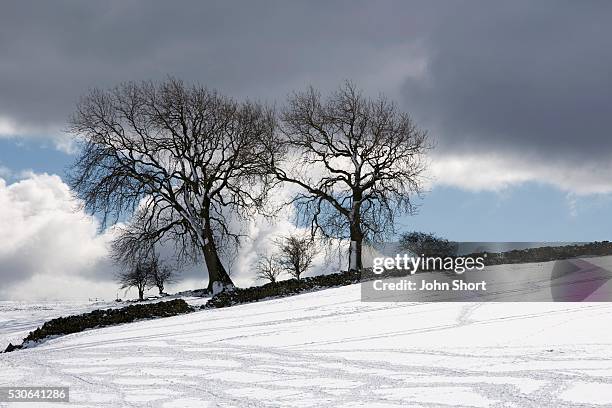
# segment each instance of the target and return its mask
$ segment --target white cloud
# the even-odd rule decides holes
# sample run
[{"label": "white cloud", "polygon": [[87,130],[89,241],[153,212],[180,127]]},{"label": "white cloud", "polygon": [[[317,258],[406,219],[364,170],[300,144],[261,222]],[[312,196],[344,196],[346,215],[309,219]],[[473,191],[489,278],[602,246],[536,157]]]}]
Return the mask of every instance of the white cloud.
[{"label": "white cloud", "polygon": [[459,155],[442,155],[432,157],[429,172],[430,181],[432,185],[451,186],[474,192],[483,191],[499,191],[528,182],[534,182],[550,184],[565,192],[578,195],[601,194],[612,193],[612,161],[605,165],[597,163],[572,163],[562,162],[556,163],[523,156],[521,157],[488,153],[489,154]]},{"label": "white cloud", "polygon": [[16,126],[14,122],[8,118],[0,116],[0,137],[8,137],[19,134],[20,133]]},{"label": "white cloud", "polygon": [[9,138],[26,136],[29,137],[40,137],[40,135],[46,135],[50,133],[54,134],[59,133],[58,130],[47,127],[35,125],[27,125],[19,124],[14,120],[7,116],[0,116],[0,138]]},{"label": "white cloud", "polygon": [[66,135],[55,137],[53,141],[55,149],[62,152],[71,155],[77,154],[78,150],[76,140],[72,136]]},{"label": "white cloud", "polygon": [[[113,281],[113,266],[108,259],[107,245],[112,235],[110,230],[99,235],[97,220],[80,209],[69,188],[57,175],[20,173],[21,180],[12,183],[0,178],[0,283],[0,299],[113,298],[117,292],[117,286]],[[604,169],[590,164],[577,164],[569,168],[566,164],[552,165],[527,158],[489,154],[468,156],[450,155],[432,157],[429,173],[432,185],[444,185],[457,187],[470,191],[498,191],[527,182],[545,182],[567,192],[569,210],[575,214],[575,200],[581,196],[612,192],[612,167]],[[235,257],[231,256],[232,279],[240,286],[248,286],[254,283],[257,254],[274,251],[274,238],[297,232],[305,232],[296,228],[291,221],[293,214],[290,207],[278,213],[274,221],[259,217],[246,224],[243,231],[247,236]],[[183,268],[184,281],[172,288],[181,289],[205,287],[206,273],[203,264]],[[322,251],[311,274],[338,269],[338,257],[326,258]],[[287,188],[274,194],[277,204],[289,197],[291,189]],[[12,173],[0,170],[5,177]]]},{"label": "white cloud", "polygon": [[0,178],[6,179],[12,177],[12,170],[5,166],[0,163]]},{"label": "white cloud", "polygon": [[[0,283],[0,300],[76,299],[99,298],[110,300],[117,294],[124,296],[113,281],[115,267],[108,258],[108,244],[112,237],[112,229],[99,233],[97,220],[79,208],[79,201],[74,198],[68,186],[56,175],[30,173],[22,174],[23,179],[10,184],[0,177]],[[231,256],[232,279],[240,286],[249,286],[255,283],[255,265],[258,254],[274,251],[274,238],[301,231],[291,223],[292,212],[290,207],[278,213],[277,219],[268,220],[260,216],[248,222],[243,231],[247,236],[237,254]],[[175,290],[202,288],[206,286],[206,274],[204,264],[181,267],[182,282],[169,288]],[[311,274],[337,269],[337,264],[326,259],[323,252],[317,258]],[[274,195],[280,203],[289,191],[285,190]],[[171,244],[163,252],[171,252]],[[133,297],[135,293],[131,292],[127,295]]]},{"label": "white cloud", "polygon": [[[110,234],[98,234],[96,220],[77,208],[78,203],[74,200],[67,185],[56,175],[30,174],[28,178],[8,185],[4,179],[0,179],[0,279],[2,283],[0,290],[0,299],[30,298],[81,298],[99,294],[101,282],[108,283],[107,276],[113,274],[106,258],[107,253],[106,244]],[[88,291],[78,289],[88,287]]]},{"label": "white cloud", "polygon": [[[222,257],[224,264],[231,272],[231,277],[235,284],[241,287],[264,283],[256,280],[256,272],[255,267],[259,255],[271,254],[277,250],[276,242],[280,238],[295,234],[300,235],[307,235],[311,231],[306,228],[299,228],[294,225],[294,206],[284,206],[298,189],[292,185],[287,185],[283,188],[279,188],[271,194],[268,212],[275,212],[275,218],[267,218],[262,215],[257,215],[243,225],[241,231],[245,236],[236,254],[230,253]],[[333,249],[321,246],[319,252],[315,258],[312,267],[304,276],[310,276],[323,273],[337,272],[342,263],[338,261],[338,257],[333,258],[326,255]],[[229,214],[225,214],[235,232],[240,228],[236,219]],[[205,266],[198,266],[199,270],[203,270]],[[281,279],[289,278],[285,274]]]},{"label": "white cloud", "polygon": [[[0,116],[0,139],[38,140],[43,144],[51,144],[55,149],[68,154],[73,154],[77,151],[74,137],[63,131],[59,125],[47,125],[25,124],[19,123],[7,116]],[[0,177],[4,177],[1,172]]]}]

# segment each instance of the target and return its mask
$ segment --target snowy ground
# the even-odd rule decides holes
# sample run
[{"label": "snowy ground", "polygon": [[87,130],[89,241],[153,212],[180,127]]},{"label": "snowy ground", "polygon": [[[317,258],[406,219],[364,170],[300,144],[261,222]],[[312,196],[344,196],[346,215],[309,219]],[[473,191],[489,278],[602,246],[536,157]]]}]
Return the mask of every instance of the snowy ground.
[{"label": "snowy ground", "polygon": [[19,344],[28,333],[41,325],[46,321],[57,317],[83,313],[98,309],[102,309],[125,306],[116,302],[70,301],[49,301],[33,303],[16,301],[0,301],[0,349],[4,350],[8,343]]},{"label": "snowy ground", "polygon": [[264,302],[88,331],[51,340],[36,348],[0,355],[0,385],[70,386],[71,407],[262,407],[289,406],[312,407],[404,407],[493,406],[566,407],[612,404],[612,303],[361,303],[359,285],[354,285]]},{"label": "snowy ground", "polygon": [[[46,321],[59,317],[86,313],[98,309],[118,308],[127,306],[132,303],[126,302],[104,301],[47,301],[34,303],[17,301],[0,301],[0,351],[3,351],[9,343],[16,344],[20,344],[23,338],[27,336],[29,332],[34,330]],[[195,306],[203,305],[209,299],[203,298],[176,296],[171,296],[149,301],[152,302],[170,300],[178,297],[183,299]]]}]

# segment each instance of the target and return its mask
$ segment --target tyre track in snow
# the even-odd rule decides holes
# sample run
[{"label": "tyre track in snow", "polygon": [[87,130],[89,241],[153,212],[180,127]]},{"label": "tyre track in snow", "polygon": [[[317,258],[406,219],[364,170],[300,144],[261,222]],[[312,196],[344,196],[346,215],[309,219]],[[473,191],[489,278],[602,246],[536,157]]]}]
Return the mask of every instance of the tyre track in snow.
[{"label": "tyre track in snow", "polygon": [[[488,316],[489,304],[364,304],[359,302],[359,286],[353,286],[225,309],[207,310],[186,315],[88,331],[52,340],[39,347],[0,356],[0,367],[21,374],[0,378],[3,386],[17,380],[34,379],[46,385],[53,381],[72,386],[73,406],[94,407],[172,407],[175,402],[181,406],[257,407],[298,406],[405,406],[438,407],[494,406],[554,407],[595,406],[562,399],[562,395],[578,381],[612,388],[612,352],[606,352],[612,341],[601,332],[595,332],[588,343],[576,337],[582,321],[609,315],[612,307],[605,304],[538,306],[547,310],[509,311],[504,315]],[[461,340],[470,336],[475,341],[467,347],[452,346],[453,337]],[[499,336],[479,338],[482,332],[498,332]],[[565,340],[556,338],[557,333],[569,331]],[[387,321],[397,322],[394,328]]]}]

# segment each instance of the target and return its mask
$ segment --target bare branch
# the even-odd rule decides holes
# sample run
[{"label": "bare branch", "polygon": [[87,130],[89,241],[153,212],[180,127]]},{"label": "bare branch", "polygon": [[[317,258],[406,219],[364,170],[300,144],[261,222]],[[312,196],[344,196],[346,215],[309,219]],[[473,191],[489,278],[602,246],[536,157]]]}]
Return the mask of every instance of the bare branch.
[{"label": "bare branch", "polygon": [[294,235],[282,239],[277,242],[279,253],[277,259],[279,266],[292,276],[299,280],[302,274],[310,268],[317,252],[314,241],[309,237],[302,237]]},{"label": "bare branch", "polygon": [[328,239],[351,239],[352,255],[349,269],[361,269],[361,246],[363,241],[379,241],[393,233],[395,218],[400,214],[414,214],[415,206],[412,198],[421,194],[423,190],[422,174],[425,169],[424,155],[429,147],[426,131],[419,130],[408,115],[398,110],[396,105],[382,96],[376,99],[365,98],[352,82],[347,82],[325,101],[312,87],[301,93],[292,94],[281,116],[281,128],[277,143],[284,147],[277,151],[284,154],[274,158],[274,172],[278,180],[299,186],[302,191],[295,196],[291,202],[297,210],[297,220],[299,224],[310,226],[312,236],[319,235]]},{"label": "bare branch", "polygon": [[257,279],[267,280],[273,283],[277,281],[278,277],[282,274],[283,268],[280,263],[278,255],[260,255],[256,268],[257,272]]},{"label": "bare branch", "polygon": [[198,86],[187,86],[177,79],[170,78],[163,82],[126,83],[107,91],[95,90],[81,100],[72,119],[71,130],[81,140],[81,153],[70,174],[70,183],[89,211],[101,215],[104,226],[131,214],[147,237],[155,242],[166,237],[176,241],[179,254],[195,259],[204,257],[209,275],[209,289],[216,281],[223,287],[233,285],[217,253],[230,245],[239,245],[241,234],[229,227],[228,215],[244,221],[263,207],[271,187],[275,184],[270,171],[270,159],[277,153],[272,142],[275,122],[272,110],[256,103],[240,103]]}]

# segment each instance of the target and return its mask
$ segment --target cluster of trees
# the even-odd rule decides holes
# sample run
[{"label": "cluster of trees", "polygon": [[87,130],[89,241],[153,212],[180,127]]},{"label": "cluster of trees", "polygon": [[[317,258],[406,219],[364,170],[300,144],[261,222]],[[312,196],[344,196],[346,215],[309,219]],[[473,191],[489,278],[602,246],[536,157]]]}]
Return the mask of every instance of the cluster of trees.
[{"label": "cluster of trees", "polygon": [[[237,101],[198,85],[189,86],[173,77],[161,82],[126,83],[109,90],[95,89],[81,99],[71,121],[71,131],[80,140],[80,154],[70,173],[69,182],[89,212],[101,215],[102,227],[126,217],[130,220],[121,230],[117,242],[118,259],[139,259],[143,248],[170,241],[175,245],[177,261],[203,261],[209,276],[209,291],[216,293],[234,285],[221,259],[224,252],[240,244],[242,236],[235,226],[257,214],[266,214],[271,191],[284,185],[297,186],[297,192],[286,204],[295,207],[297,225],[309,227],[311,237],[326,240],[350,240],[348,270],[362,270],[362,246],[364,242],[379,240],[393,232],[395,216],[414,211],[412,197],[421,193],[425,165],[424,154],[429,147],[426,132],[418,128],[411,118],[385,97],[367,98],[350,81],[326,98],[312,88],[293,94],[278,112],[260,103]],[[298,263],[264,259],[270,271],[277,267],[300,274],[307,268]]]},{"label": "cluster of trees", "polygon": [[[164,289],[166,284],[177,282],[179,277],[177,271],[160,261],[156,254],[148,257],[137,258],[130,262],[120,261],[122,265],[122,269],[118,272],[116,277],[121,289],[126,289],[133,288],[137,289],[139,300],[143,300],[145,291],[156,287],[160,296],[165,295]],[[116,252],[113,255],[118,256]]]}]

